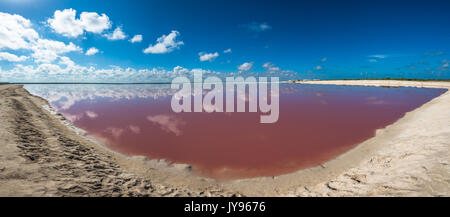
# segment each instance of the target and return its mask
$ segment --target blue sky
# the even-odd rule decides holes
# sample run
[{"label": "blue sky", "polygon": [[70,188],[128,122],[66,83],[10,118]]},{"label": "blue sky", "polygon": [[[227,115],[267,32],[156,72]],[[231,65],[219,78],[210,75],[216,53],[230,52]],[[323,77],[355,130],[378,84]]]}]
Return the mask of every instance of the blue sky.
[{"label": "blue sky", "polygon": [[[179,74],[190,74],[194,69],[219,75],[234,73],[280,76],[284,78],[312,79],[397,77],[449,79],[450,17],[450,1],[320,1],[294,1],[218,0],[212,1],[188,0],[128,1],[0,0],[0,81],[142,81],[167,80]],[[142,35],[142,40],[129,41],[136,35]]]}]

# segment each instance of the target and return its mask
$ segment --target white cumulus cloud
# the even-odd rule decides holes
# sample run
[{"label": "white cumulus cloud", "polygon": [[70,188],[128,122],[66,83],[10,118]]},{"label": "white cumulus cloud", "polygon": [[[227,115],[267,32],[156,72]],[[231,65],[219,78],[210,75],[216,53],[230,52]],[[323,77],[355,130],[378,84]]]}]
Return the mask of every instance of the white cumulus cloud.
[{"label": "white cumulus cloud", "polygon": [[[19,15],[14,14],[2,13],[0,11],[0,49],[6,49],[17,50],[22,49],[27,51],[31,51],[31,56],[36,63],[50,63],[58,58],[62,54],[75,51],[81,51],[81,48],[71,42],[67,44],[63,42],[41,38],[37,32],[32,27],[31,21]],[[22,61],[27,58],[22,56],[16,58],[13,56],[7,54],[3,54],[3,58],[16,61]]]},{"label": "white cumulus cloud", "polygon": [[137,35],[136,35],[130,39],[131,44],[132,43],[141,42],[143,40],[143,36],[139,34]]},{"label": "white cumulus cloud", "polygon": [[246,62],[242,64],[243,65],[238,66],[238,70],[241,72],[249,71],[251,70],[253,66],[253,62]]},{"label": "white cumulus cloud", "polygon": [[39,38],[38,34],[31,26],[31,21],[19,15],[15,14],[14,15],[0,12],[0,49],[4,49],[3,48],[15,50],[22,49],[27,49],[29,46],[29,44]]},{"label": "white cumulus cloud", "polygon": [[213,60],[219,56],[218,52],[212,53],[206,53],[200,52],[199,55],[200,61],[208,61],[212,62]]},{"label": "white cumulus cloud", "polygon": [[33,52],[32,56],[35,60],[35,62],[42,63],[49,63],[57,59],[58,58],[60,54],[64,54],[70,52],[77,51],[81,51],[82,49],[71,42],[68,44],[63,43],[63,42],[45,39],[38,39],[36,42],[31,45],[31,50],[33,50]]},{"label": "white cumulus cloud", "polygon": [[127,37],[125,33],[123,32],[121,27],[118,27],[111,33],[103,35],[108,39],[111,40],[122,40],[126,38]]},{"label": "white cumulus cloud", "polygon": [[20,56],[20,57],[14,54],[13,54],[6,52],[0,52],[0,61],[3,60],[5,60],[11,62],[19,62],[24,61],[29,58],[26,56]]},{"label": "white cumulus cloud", "polygon": [[230,48],[227,49],[222,52],[225,53],[231,53],[232,51],[232,49]]},{"label": "white cumulus cloud", "polygon": [[106,14],[102,14],[100,15],[94,12],[82,12],[80,16],[80,21],[85,30],[85,31],[94,33],[99,34],[103,32],[105,30],[111,28],[111,23],[108,16]]},{"label": "white cumulus cloud", "polygon": [[75,63],[69,58],[65,56],[61,57],[60,58],[59,64],[61,65],[65,65],[67,67],[74,67],[75,65]]},{"label": "white cumulus cloud", "polygon": [[279,67],[276,66],[270,62],[267,62],[263,64],[263,68],[267,69],[266,70],[266,74],[271,76],[274,75],[282,77],[288,77],[293,78],[291,77],[296,77],[297,73],[291,70],[283,70]]},{"label": "white cumulus cloud", "polygon": [[59,81],[70,82],[96,82],[100,81],[117,82],[144,82],[153,82],[151,81],[162,82],[171,81],[173,78],[181,76],[192,78],[195,72],[201,72],[205,75],[218,76],[226,76],[226,73],[223,73],[209,70],[199,69],[189,69],[179,66],[175,67],[171,70],[167,70],[159,67],[153,68],[146,68],[138,69],[130,67],[124,68],[117,66],[113,66],[96,68],[95,66],[87,66],[79,65],[66,56],[61,56],[58,61],[51,63],[29,64],[31,65],[16,64],[10,69],[2,69],[0,66],[0,81],[27,81],[31,82],[36,81],[46,81],[55,82]]},{"label": "white cumulus cloud", "polygon": [[183,41],[177,41],[176,38],[181,34],[177,31],[173,30],[170,34],[162,36],[157,39],[157,43],[153,45],[149,45],[143,52],[147,54],[147,53],[158,54],[169,53],[176,49],[177,49],[182,45],[184,44]]},{"label": "white cumulus cloud", "polygon": [[277,67],[273,64],[269,62],[267,62],[263,64],[263,68],[264,68],[269,72],[279,72],[282,70],[278,67]]},{"label": "white cumulus cloud", "polygon": [[89,56],[97,54],[99,51],[97,48],[93,47],[89,48],[86,52],[85,55]]},{"label": "white cumulus cloud", "polygon": [[76,10],[69,8],[71,9],[56,10],[53,17],[48,19],[47,22],[52,29],[57,33],[67,37],[77,37],[85,32],[90,32],[98,34],[102,33],[105,30],[111,28],[111,23],[108,16],[105,14],[100,15],[94,12],[82,12],[79,19],[76,18]]}]

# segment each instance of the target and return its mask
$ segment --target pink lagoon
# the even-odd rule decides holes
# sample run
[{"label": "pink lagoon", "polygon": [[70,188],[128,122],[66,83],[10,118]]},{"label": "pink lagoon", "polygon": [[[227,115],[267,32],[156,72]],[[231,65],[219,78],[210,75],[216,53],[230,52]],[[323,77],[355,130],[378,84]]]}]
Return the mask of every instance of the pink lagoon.
[{"label": "pink lagoon", "polygon": [[76,126],[87,131],[90,136],[95,138],[111,149],[127,155],[142,155],[152,159],[164,159],[172,163],[188,164],[192,166],[192,171],[198,175],[222,180],[282,175],[321,164],[345,152],[375,135],[375,131],[393,123],[404,115],[445,92],[445,89],[436,89],[401,87],[375,87],[293,84],[280,84],[280,99],[279,121],[271,124],[263,124],[259,123],[260,113],[242,112],[224,113],[174,113],[169,104],[175,90],[170,89],[170,85],[159,84],[139,85],[66,85],[24,85],[31,93],[47,99],[53,107]]}]

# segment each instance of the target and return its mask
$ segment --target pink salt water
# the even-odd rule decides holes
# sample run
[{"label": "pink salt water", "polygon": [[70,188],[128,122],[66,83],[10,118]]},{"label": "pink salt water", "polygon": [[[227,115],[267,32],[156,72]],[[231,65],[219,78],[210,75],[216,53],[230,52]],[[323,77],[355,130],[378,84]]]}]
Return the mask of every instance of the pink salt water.
[{"label": "pink salt water", "polygon": [[144,155],[151,159],[164,159],[170,162],[192,165],[194,174],[219,179],[233,179],[281,175],[321,164],[345,152],[375,135],[375,131],[393,123],[406,113],[419,107],[433,98],[446,91],[442,89],[410,88],[403,87],[395,88],[318,85],[280,84],[280,110],[278,122],[271,124],[259,124],[260,113],[174,113],[170,106],[171,97],[174,92],[169,85],[26,85],[25,87],[32,93],[47,99],[52,105],[76,126],[83,129],[113,150],[129,155]]}]

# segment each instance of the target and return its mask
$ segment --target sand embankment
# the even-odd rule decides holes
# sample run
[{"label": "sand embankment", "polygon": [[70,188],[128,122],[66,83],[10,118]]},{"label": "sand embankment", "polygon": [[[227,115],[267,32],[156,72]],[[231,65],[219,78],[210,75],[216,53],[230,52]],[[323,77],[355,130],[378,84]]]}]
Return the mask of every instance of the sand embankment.
[{"label": "sand embankment", "polygon": [[62,124],[61,120],[62,116],[54,116],[42,107],[48,104],[45,100],[31,95],[19,85],[0,85],[0,196],[230,196],[234,194],[222,190],[216,185],[200,180],[195,180],[179,175],[172,175],[168,172],[162,172],[152,167],[145,167],[145,160],[131,159],[108,150],[79,135]]}]

